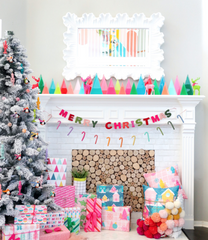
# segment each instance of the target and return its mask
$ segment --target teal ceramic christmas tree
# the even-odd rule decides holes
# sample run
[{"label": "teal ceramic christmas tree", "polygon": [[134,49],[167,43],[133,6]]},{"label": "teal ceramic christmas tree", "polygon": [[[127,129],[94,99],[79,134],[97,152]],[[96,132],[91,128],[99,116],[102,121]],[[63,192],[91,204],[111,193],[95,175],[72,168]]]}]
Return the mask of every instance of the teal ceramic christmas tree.
[{"label": "teal ceramic christmas tree", "polygon": [[93,84],[90,94],[102,94],[102,91],[99,80],[97,76],[97,74],[96,74]]},{"label": "teal ceramic christmas tree", "polygon": [[144,82],[142,78],[142,75],[140,75],[140,77],[137,87],[137,94],[142,95],[146,94],[145,93],[145,87]]}]

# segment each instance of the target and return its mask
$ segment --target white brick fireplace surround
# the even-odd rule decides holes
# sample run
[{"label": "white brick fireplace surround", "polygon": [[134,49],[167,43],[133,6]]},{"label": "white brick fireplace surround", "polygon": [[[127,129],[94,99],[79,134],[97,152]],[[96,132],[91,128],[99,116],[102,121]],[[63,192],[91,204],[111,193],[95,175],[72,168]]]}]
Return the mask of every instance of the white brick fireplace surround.
[{"label": "white brick fireplace surround", "polygon": [[[45,127],[40,126],[41,134],[49,144],[48,149],[49,153],[49,157],[67,157],[67,185],[71,184],[71,162],[72,158],[71,153],[72,149],[120,149],[120,137],[123,137],[123,144],[122,149],[151,149],[155,150],[155,162],[156,170],[160,170],[174,164],[178,164],[183,187],[188,197],[185,201],[186,221],[185,228],[194,229],[194,143],[195,119],[195,107],[205,96],[176,96],[164,95],[160,96],[154,95],[150,96],[146,95],[47,95],[40,95],[41,109],[46,111],[52,115],[52,117]],[[132,127],[128,129],[106,129],[104,123],[111,122],[130,122],[139,118],[144,118],[153,116],[160,113],[164,113],[167,109],[171,109],[172,116],[155,123],[150,122],[148,126],[145,125]],[[98,121],[96,128],[86,126],[68,121],[68,118],[64,118],[59,115],[61,108],[76,116],[91,120]],[[132,213],[132,222],[136,222],[139,215],[138,213]],[[173,123],[175,130],[167,123],[169,120]],[[86,135],[83,141],[81,141],[83,135],[82,131],[86,131]],[[183,117],[184,123],[177,116],[179,113]],[[134,145],[132,135],[136,135],[136,141]],[[149,132],[150,142],[148,142],[147,135],[143,134]],[[108,141],[107,137],[111,138],[110,145],[106,146]],[[68,132],[70,131],[69,127],[73,127],[73,131],[67,136]],[[98,139],[97,144],[95,144],[95,135],[98,135]],[[162,129],[164,136],[157,128],[158,126]],[[60,127],[57,129],[59,119],[61,123]]]}]

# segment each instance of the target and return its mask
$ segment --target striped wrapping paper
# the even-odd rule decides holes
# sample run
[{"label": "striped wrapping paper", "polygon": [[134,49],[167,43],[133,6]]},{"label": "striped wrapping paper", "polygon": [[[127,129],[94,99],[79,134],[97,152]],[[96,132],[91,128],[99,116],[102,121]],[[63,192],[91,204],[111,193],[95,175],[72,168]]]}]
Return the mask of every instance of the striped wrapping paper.
[{"label": "striped wrapping paper", "polygon": [[59,206],[63,208],[67,208],[74,207],[75,205],[75,186],[65,186],[63,187],[56,187],[55,189],[55,193],[54,202]]},{"label": "striped wrapping paper", "polygon": [[[87,214],[88,214],[94,211],[94,201],[96,201],[95,212],[98,214],[102,214],[102,200],[100,199],[87,199]],[[99,218],[97,218],[97,225],[94,229],[94,232],[101,232],[101,217]],[[87,232],[91,232],[93,231],[92,228],[92,224],[90,220],[90,224],[87,229],[85,227],[85,231]]]}]

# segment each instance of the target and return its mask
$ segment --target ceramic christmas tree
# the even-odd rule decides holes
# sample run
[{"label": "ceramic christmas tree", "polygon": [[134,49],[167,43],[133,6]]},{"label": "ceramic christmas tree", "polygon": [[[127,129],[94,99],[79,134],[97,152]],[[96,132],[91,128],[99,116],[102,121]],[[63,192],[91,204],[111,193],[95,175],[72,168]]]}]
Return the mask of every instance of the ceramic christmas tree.
[{"label": "ceramic christmas tree", "polygon": [[59,83],[57,83],[56,88],[54,94],[61,94],[61,89],[60,91]]},{"label": "ceramic christmas tree", "polygon": [[165,80],[163,75],[161,79],[161,81],[159,87],[160,94],[162,94],[163,88],[165,84]]},{"label": "ceramic christmas tree", "polygon": [[50,86],[49,91],[50,94],[54,94],[56,88],[53,78]]},{"label": "ceramic christmas tree", "polygon": [[130,93],[131,95],[135,95],[136,94],[137,96],[137,90],[135,84],[136,83],[133,83],[132,88]]},{"label": "ceramic christmas tree", "polygon": [[42,94],[49,94],[49,91],[46,83],[45,82],[44,88],[42,92]]},{"label": "ceramic christmas tree", "polygon": [[[6,38],[0,40],[0,98],[2,101],[0,105],[0,120],[1,124],[0,139],[0,143],[4,143],[4,159],[0,159],[1,172],[0,173],[0,182],[2,191],[0,203],[0,228],[5,224],[5,216],[16,216],[15,205],[48,205],[48,210],[59,209],[53,202],[50,193],[53,189],[53,185],[47,185],[47,165],[45,164],[46,152],[46,144],[39,135],[38,127],[40,124],[38,119],[43,119],[42,113],[38,110],[36,102],[39,90],[38,88],[33,89],[30,83],[25,84],[25,80],[31,72],[26,56],[25,49],[20,45],[20,41],[13,36],[13,32],[7,32]],[[11,73],[14,73],[15,78],[14,85],[10,80]],[[3,50],[3,42],[6,42],[8,47]],[[36,115],[37,122],[31,122],[34,118],[34,112]],[[8,57],[12,57],[13,63],[8,61]],[[40,182],[42,182],[42,188],[38,187]],[[25,70],[21,72],[23,68]]]},{"label": "ceramic christmas tree", "polygon": [[79,93],[80,94],[85,94],[84,87],[83,83],[82,83]]},{"label": "ceramic christmas tree", "polygon": [[103,75],[103,78],[101,82],[101,86],[102,92],[103,94],[107,94],[108,87],[106,81],[105,77]]},{"label": "ceramic christmas tree", "polygon": [[117,80],[115,87],[116,94],[119,94],[121,86],[120,88],[120,85],[119,80]]},{"label": "ceramic christmas tree", "polygon": [[188,74],[186,80],[185,85],[188,95],[193,95],[193,90]]},{"label": "ceramic christmas tree", "polygon": [[107,94],[116,94],[116,93],[113,83],[112,79],[111,79],[109,84]]},{"label": "ceramic christmas tree", "polygon": [[40,75],[40,80],[38,86],[40,90],[40,93],[41,95],[44,87],[44,83],[42,77],[42,75]]},{"label": "ceramic christmas tree", "polygon": [[177,75],[174,85],[175,89],[175,90],[178,96],[179,94],[180,96],[181,90],[181,86]]},{"label": "ceramic christmas tree", "polygon": [[67,94],[74,94],[74,92],[70,81],[67,91]]},{"label": "ceramic christmas tree", "polygon": [[80,83],[78,78],[74,89],[74,94],[79,94],[80,88],[80,86],[81,88]]},{"label": "ceramic christmas tree", "polygon": [[168,91],[170,95],[177,95],[177,93],[176,93],[174,85],[172,79],[171,80],[169,86]]},{"label": "ceramic christmas tree", "polygon": [[61,93],[63,94],[67,94],[67,89],[66,84],[64,79],[63,79],[61,87]]},{"label": "ceramic christmas tree", "polygon": [[126,94],[130,94],[131,92],[131,84],[129,78],[126,86]]},{"label": "ceramic christmas tree", "polygon": [[126,94],[124,85],[123,84],[122,82],[121,87],[119,93],[120,94]]},{"label": "ceramic christmas tree", "polygon": [[102,94],[102,91],[99,80],[97,76],[97,74],[96,74],[93,84],[90,94]]},{"label": "ceramic christmas tree", "polygon": [[154,85],[154,95],[160,95],[160,93],[157,81],[156,80],[155,78],[153,85]]},{"label": "ceramic christmas tree", "polygon": [[140,75],[140,77],[137,87],[137,93],[140,95],[144,95],[145,93],[145,86],[144,82],[142,78],[142,75]]},{"label": "ceramic christmas tree", "polygon": [[188,95],[184,82],[183,84],[180,95]]},{"label": "ceramic christmas tree", "polygon": [[169,95],[168,88],[167,89],[167,84],[165,83],[163,88],[162,95]]}]

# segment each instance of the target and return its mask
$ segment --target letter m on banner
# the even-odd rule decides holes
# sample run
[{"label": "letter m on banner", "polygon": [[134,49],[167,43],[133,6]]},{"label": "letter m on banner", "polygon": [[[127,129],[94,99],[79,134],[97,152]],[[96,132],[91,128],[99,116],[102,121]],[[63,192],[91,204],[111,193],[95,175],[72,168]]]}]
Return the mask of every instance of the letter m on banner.
[{"label": "letter m on banner", "polygon": [[156,121],[160,121],[159,117],[157,116],[159,115],[155,115],[155,118],[153,115],[151,118],[153,123],[158,122]]},{"label": "letter m on banner", "polygon": [[66,118],[66,117],[68,113],[67,111],[64,111],[63,108],[59,114],[60,115],[65,118]]}]

